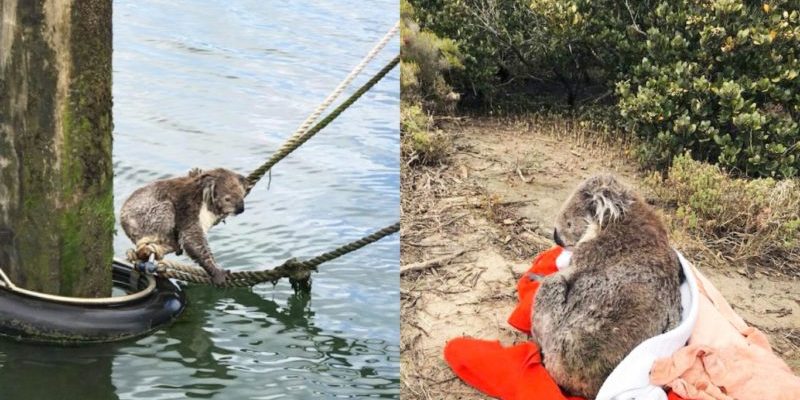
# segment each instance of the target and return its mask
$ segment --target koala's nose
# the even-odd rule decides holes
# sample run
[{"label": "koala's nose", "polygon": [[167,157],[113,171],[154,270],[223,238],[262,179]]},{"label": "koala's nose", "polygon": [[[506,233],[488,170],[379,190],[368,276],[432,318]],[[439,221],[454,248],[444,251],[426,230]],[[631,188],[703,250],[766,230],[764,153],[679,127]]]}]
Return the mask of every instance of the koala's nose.
[{"label": "koala's nose", "polygon": [[558,234],[557,230],[558,229],[554,228],[553,237],[554,240],[557,245],[562,247],[566,247],[564,243]]},{"label": "koala's nose", "polygon": [[242,213],[243,211],[244,213],[244,201],[241,201],[237,204],[236,209],[236,213],[237,215]]}]

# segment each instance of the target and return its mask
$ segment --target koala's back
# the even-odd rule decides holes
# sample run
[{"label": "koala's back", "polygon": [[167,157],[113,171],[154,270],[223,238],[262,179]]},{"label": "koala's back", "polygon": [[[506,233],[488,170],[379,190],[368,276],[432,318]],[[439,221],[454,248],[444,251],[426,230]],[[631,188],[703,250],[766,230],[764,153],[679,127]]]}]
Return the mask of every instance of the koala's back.
[{"label": "koala's back", "polygon": [[648,338],[658,335],[676,326],[680,320],[680,266],[676,255],[669,245],[664,228],[651,210],[643,213],[636,213],[600,234],[596,239],[577,245],[568,268],[544,280],[537,293],[533,322],[534,338],[541,347],[544,364],[557,383],[572,394],[594,399],[603,382],[617,364],[637,345]]},{"label": "koala's back", "polygon": [[142,239],[155,240],[176,249],[178,248],[176,227],[180,209],[193,206],[187,201],[185,192],[191,190],[191,179],[183,177],[157,181],[136,190],[131,195],[123,204],[120,214],[120,222],[127,236],[135,243]]}]

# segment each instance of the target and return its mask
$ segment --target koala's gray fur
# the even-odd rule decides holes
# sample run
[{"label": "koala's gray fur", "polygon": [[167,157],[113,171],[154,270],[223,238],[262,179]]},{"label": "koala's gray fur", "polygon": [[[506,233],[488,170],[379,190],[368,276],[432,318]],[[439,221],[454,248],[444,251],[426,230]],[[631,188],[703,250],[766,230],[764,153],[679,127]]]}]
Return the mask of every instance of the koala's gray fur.
[{"label": "koala's gray fur", "polygon": [[583,182],[566,202],[557,219],[554,237],[557,243],[573,252],[569,266],[541,280],[535,299],[532,321],[532,333],[542,352],[544,366],[556,382],[570,395],[594,399],[606,378],[621,360],[639,343],[675,327],[681,320],[680,286],[681,268],[676,255],[669,244],[667,230],[656,213],[642,198],[609,175],[598,175]]},{"label": "koala's gray fur", "polygon": [[127,236],[138,246],[143,243],[156,243],[163,247],[165,254],[173,252],[180,254],[184,251],[208,272],[215,284],[221,284],[225,280],[227,272],[218,266],[209,247],[206,237],[207,231],[214,225],[230,215],[244,212],[244,198],[248,184],[246,178],[230,170],[219,168],[206,171],[194,169],[186,176],[156,181],[134,191],[124,203],[120,213],[121,224]]}]

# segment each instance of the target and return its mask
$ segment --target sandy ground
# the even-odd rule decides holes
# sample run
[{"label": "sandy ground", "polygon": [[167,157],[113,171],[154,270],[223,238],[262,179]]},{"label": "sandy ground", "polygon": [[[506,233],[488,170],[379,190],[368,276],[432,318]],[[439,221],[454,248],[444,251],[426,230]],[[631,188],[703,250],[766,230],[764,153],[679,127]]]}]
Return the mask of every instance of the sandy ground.
[{"label": "sandy ground", "polygon": [[[460,336],[499,340],[506,344],[526,340],[525,336],[509,326],[505,321],[515,304],[515,283],[537,253],[551,246],[552,222],[561,204],[577,184],[588,176],[601,171],[614,172],[633,186],[641,187],[635,163],[625,158],[617,145],[589,143],[580,135],[566,135],[558,132],[574,131],[573,127],[541,126],[530,123],[472,119],[448,123],[444,130],[453,140],[453,153],[446,165],[431,167],[405,167],[402,178],[401,305],[402,398],[409,399],[479,399],[486,398],[454,377],[442,359],[442,349],[447,340]],[[800,369],[800,278],[755,273],[743,276],[744,270],[728,266],[715,266],[693,255],[691,247],[682,251],[722,292],[737,311],[751,324],[767,332],[775,349],[797,373]]]}]

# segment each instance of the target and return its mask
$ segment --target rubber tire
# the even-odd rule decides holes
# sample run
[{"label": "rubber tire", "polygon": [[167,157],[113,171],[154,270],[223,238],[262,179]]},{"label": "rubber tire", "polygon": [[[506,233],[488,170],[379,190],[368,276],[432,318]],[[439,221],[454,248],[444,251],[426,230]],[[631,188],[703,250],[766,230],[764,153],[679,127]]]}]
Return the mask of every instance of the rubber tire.
[{"label": "rubber tire", "polygon": [[[169,324],[183,312],[186,306],[185,292],[175,283],[165,278],[156,277],[156,288],[149,296],[127,303],[108,305],[84,305],[68,304],[31,297],[0,288],[0,335],[19,341],[42,343],[78,344],[113,342],[146,335]],[[132,290],[130,280],[132,269],[129,265],[114,262],[112,269],[114,286],[128,290]],[[146,278],[141,277],[136,283],[138,289],[145,287],[147,283]]]}]

